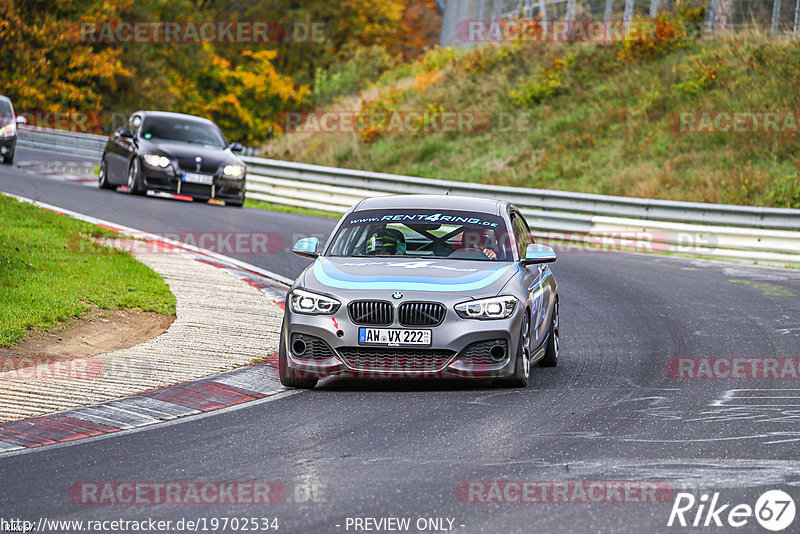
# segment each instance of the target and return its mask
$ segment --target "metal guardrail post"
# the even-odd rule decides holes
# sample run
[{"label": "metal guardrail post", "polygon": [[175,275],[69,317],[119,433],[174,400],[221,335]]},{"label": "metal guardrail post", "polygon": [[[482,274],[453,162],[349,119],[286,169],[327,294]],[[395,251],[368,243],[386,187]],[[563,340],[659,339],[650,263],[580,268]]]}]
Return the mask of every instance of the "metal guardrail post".
[{"label": "metal guardrail post", "polygon": [[566,21],[574,21],[575,17],[576,9],[576,0],[567,0]]},{"label": "metal guardrail post", "polygon": [[780,13],[781,5],[781,0],[773,0],[773,7],[771,25],[771,35],[777,35],[779,28]]},{"label": "metal guardrail post", "polygon": [[626,35],[630,26],[630,22],[633,16],[634,0],[626,0],[625,4],[624,17],[624,31]]},{"label": "metal guardrail post", "polygon": [[709,0],[708,8],[706,14],[705,25],[706,29],[712,33],[714,32],[716,25],[716,19],[718,7],[718,0]]},{"label": "metal guardrail post", "polygon": [[539,0],[539,6],[540,14],[542,21],[543,32],[546,36],[548,29],[548,25],[547,6],[545,0]]},{"label": "metal guardrail post", "polygon": [[793,26],[793,36],[797,38],[800,33],[800,0],[796,0],[795,6]]}]

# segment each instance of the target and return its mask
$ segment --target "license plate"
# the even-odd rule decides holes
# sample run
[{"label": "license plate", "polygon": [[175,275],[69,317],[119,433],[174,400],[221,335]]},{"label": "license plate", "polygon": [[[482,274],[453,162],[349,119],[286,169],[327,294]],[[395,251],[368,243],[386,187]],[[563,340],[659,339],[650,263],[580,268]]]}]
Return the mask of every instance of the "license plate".
[{"label": "license plate", "polygon": [[431,330],[393,329],[369,328],[360,327],[359,330],[359,344],[383,345],[388,346],[402,346],[406,345],[421,346],[427,346],[431,345]]},{"label": "license plate", "polygon": [[188,182],[207,185],[212,185],[214,177],[213,175],[205,174],[193,173],[185,172],[182,178],[182,182]]}]

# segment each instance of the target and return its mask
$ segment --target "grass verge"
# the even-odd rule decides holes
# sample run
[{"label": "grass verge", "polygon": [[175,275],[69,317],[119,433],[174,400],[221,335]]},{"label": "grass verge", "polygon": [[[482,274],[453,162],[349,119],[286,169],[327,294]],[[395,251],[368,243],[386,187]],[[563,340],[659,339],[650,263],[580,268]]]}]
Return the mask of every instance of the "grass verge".
[{"label": "grass verge", "polygon": [[247,198],[245,202],[244,206],[253,208],[264,209],[308,215],[335,218],[337,219],[341,217],[341,214],[310,209],[305,208],[293,207],[275,203],[256,200]]},{"label": "grass verge", "polygon": [[31,329],[48,329],[67,319],[79,316],[93,305],[103,309],[137,308],[144,311],[175,315],[176,300],[161,277],[127,252],[96,245],[92,238],[104,236],[116,236],[114,232],[0,195],[0,279],[3,288],[0,294],[0,346],[7,346],[19,340]]},{"label": "grass verge", "polygon": [[[640,43],[633,41],[597,44],[526,41],[459,49],[435,49],[417,62],[385,74],[373,87],[353,98],[353,106],[371,120],[336,133],[304,126],[263,146],[264,156],[300,162],[433,178],[635,197],[800,208],[800,126],[800,41],[750,31],[702,38],[703,6],[686,7],[656,20],[658,40]],[[432,125],[447,113],[473,113],[474,127],[430,133],[424,120],[398,129],[386,119],[408,111],[424,112]],[[759,126],[758,112],[777,112],[778,127]],[[743,128],[734,130],[728,121],[732,112],[744,113]],[[343,109],[344,101],[329,106],[331,110]],[[705,128],[704,115],[715,123]]]}]

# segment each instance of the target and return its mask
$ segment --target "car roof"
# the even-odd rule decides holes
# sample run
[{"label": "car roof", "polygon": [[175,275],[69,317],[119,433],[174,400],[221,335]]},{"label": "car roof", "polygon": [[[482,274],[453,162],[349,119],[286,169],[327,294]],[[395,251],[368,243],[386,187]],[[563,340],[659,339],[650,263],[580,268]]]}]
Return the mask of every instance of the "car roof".
[{"label": "car roof", "polygon": [[9,103],[11,103],[11,99],[3,95],[0,95],[0,100],[7,101]]},{"label": "car roof", "polygon": [[476,197],[449,195],[389,195],[367,198],[362,201],[354,208],[354,212],[377,209],[419,208],[424,209],[465,210],[499,215],[505,211],[508,202],[501,200]]},{"label": "car roof", "polygon": [[163,111],[147,110],[141,110],[131,114],[137,114],[146,117],[175,118],[194,120],[215,124],[212,121],[206,118],[193,115]]}]

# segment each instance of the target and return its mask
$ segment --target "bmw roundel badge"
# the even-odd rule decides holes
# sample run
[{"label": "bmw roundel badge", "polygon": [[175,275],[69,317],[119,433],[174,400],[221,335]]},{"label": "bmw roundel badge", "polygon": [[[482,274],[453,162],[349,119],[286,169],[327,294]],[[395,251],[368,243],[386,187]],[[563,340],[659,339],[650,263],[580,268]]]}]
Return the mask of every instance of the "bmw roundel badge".
[{"label": "bmw roundel badge", "polygon": [[397,291],[398,292],[394,292],[392,296],[395,299],[400,299],[404,296],[403,295],[401,292]]}]

